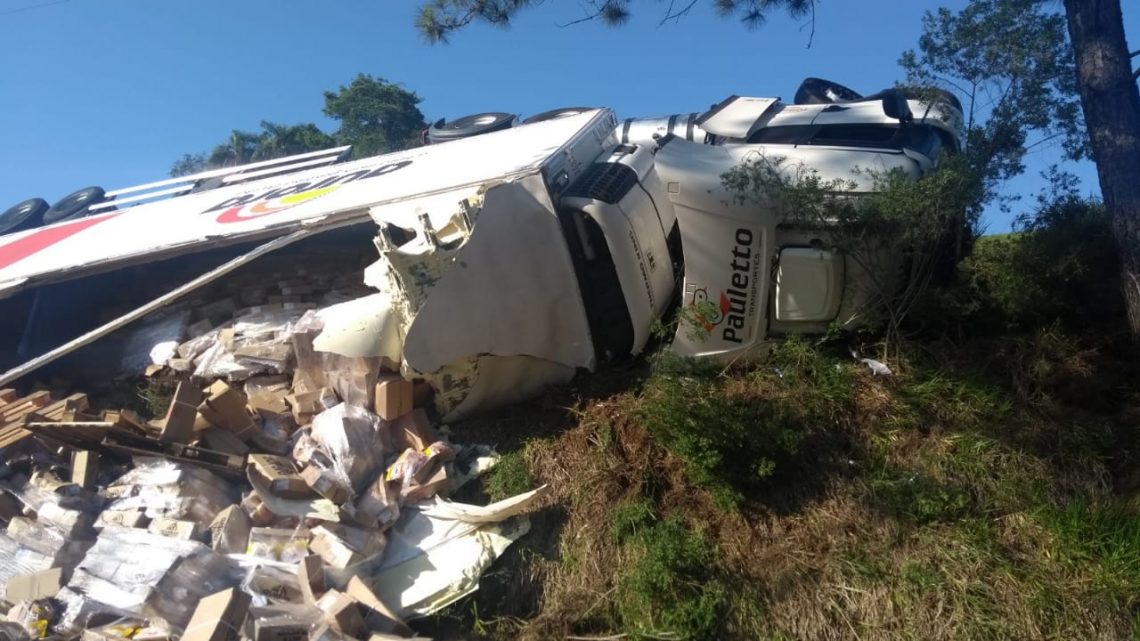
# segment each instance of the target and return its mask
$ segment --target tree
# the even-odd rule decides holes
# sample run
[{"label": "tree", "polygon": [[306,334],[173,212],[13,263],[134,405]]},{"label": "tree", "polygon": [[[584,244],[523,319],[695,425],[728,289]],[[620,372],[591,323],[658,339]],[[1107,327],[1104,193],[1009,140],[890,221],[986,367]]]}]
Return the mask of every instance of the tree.
[{"label": "tree", "polygon": [[[424,37],[433,43],[446,42],[453,33],[475,21],[505,27],[519,11],[541,4],[541,0],[429,0],[420,7],[416,22],[417,28]],[[712,0],[716,9],[724,17],[735,16],[748,28],[757,28],[764,24],[769,11],[782,9],[794,18],[812,17],[813,26],[816,0]],[[598,20],[610,26],[620,26],[630,19],[630,0],[589,0],[587,15],[575,22]],[[661,22],[680,19],[694,7],[698,0],[670,0]]]},{"label": "tree", "polygon": [[198,173],[206,170],[208,165],[205,153],[199,153],[197,154],[185,154],[177,161],[172,166],[169,172],[170,177],[179,177]]},{"label": "tree", "polygon": [[261,122],[262,133],[258,136],[251,159],[255,161],[271,159],[325,149],[336,146],[336,142],[333,137],[319,129],[315,124],[309,123],[298,125],[283,125],[265,121]]},{"label": "tree", "polygon": [[233,130],[226,142],[215,147],[208,156],[207,163],[210,168],[237,166],[251,162],[257,147],[258,135],[253,133],[237,130]]},{"label": "tree", "polygon": [[336,91],[324,92],[325,102],[324,113],[340,122],[340,129],[333,135],[340,144],[352,144],[357,157],[373,155],[407,148],[417,144],[419,134],[426,126],[423,115],[417,106],[421,100],[414,92],[410,92],[395,84],[366,74],[359,74],[348,86],[342,86]]},{"label": "tree", "polygon": [[1140,95],[1136,82],[1138,73],[1132,72],[1130,60],[1140,52],[1128,53],[1119,0],[1065,0],[1064,4],[1076,59],[1076,78],[1104,202],[1113,222],[1113,229],[1121,260],[1121,277],[1130,325],[1134,335],[1140,336]]},{"label": "tree", "polygon": [[1025,171],[1022,161],[1027,150],[1046,144],[1060,144],[1068,157],[1075,159],[1084,155],[1086,138],[1076,91],[1074,68],[1064,18],[1039,0],[975,0],[957,14],[945,8],[925,14],[918,49],[905,52],[899,61],[912,85],[941,87],[963,98],[965,138],[964,153],[974,171],[984,180],[983,202],[991,200],[999,183]]}]

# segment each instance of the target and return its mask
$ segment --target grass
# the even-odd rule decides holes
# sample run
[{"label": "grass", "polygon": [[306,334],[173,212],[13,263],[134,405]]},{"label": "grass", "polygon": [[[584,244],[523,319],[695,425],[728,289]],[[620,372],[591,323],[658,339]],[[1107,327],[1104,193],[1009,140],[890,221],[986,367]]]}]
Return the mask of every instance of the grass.
[{"label": "grass", "polygon": [[533,529],[504,559],[505,586],[486,581],[477,597],[479,625],[467,618],[456,638],[531,639],[616,636],[649,639],[1132,639],[1140,630],[1140,501],[1140,468],[1133,457],[1140,402],[1136,369],[1109,339],[1101,343],[1055,333],[1047,337],[947,346],[929,344],[899,364],[894,378],[872,377],[843,351],[795,340],[776,347],[768,361],[751,368],[724,368],[664,358],[622,377],[637,383],[565,390],[558,396],[516,410],[532,428],[509,451],[486,484],[491,497],[550,482],[554,493]]}]

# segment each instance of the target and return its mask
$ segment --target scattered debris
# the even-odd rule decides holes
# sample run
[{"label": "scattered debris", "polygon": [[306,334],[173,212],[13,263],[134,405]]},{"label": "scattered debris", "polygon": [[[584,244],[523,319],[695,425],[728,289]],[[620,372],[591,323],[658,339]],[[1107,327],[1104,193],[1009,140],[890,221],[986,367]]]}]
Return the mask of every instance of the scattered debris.
[{"label": "scattered debris", "polygon": [[[0,390],[0,611],[22,636],[93,641],[238,641],[361,640],[414,637],[404,620],[432,613],[477,589],[479,575],[530,526],[523,513],[546,488],[485,507],[452,503],[440,498],[493,465],[496,455],[486,446],[459,446],[432,423],[431,387],[402,377],[391,359],[358,346],[347,350],[345,328],[336,324],[338,336],[322,339],[324,321],[309,304],[269,302],[264,295],[236,295],[176,317],[192,338],[171,343],[168,331],[157,333],[149,376],[172,391],[163,416],[150,422],[130,410],[97,410],[83,393],[57,398],[49,390]],[[281,281],[280,290],[309,291],[302,282]],[[326,343],[336,344],[341,353],[321,352]]]}]

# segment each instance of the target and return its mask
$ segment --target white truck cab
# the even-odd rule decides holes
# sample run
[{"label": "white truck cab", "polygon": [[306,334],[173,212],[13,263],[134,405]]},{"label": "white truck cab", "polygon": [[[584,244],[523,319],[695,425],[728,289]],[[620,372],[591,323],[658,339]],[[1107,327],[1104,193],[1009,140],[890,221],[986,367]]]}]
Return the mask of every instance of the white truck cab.
[{"label": "white truck cab", "polygon": [[809,77],[797,93],[795,104],[785,104],[777,98],[730,97],[703,114],[683,114],[660,118],[625,120],[618,128],[622,141],[632,143],[657,142],[656,165],[678,215],[684,253],[685,272],[682,306],[702,306],[704,313],[682,317],[672,348],[685,356],[711,356],[730,360],[764,354],[769,338],[795,333],[823,333],[833,323],[845,325],[857,322],[871,291],[859,266],[829,245],[827,230],[804,229],[780,218],[761,202],[743,203],[721,183],[723,174],[757,156],[814,169],[824,180],[841,179],[855,182],[859,189],[873,189],[867,176],[854,170],[902,171],[914,179],[933,171],[943,151],[952,153],[960,150],[962,121],[961,106],[951,94],[933,93],[920,99],[892,89],[865,97],[834,83]]}]

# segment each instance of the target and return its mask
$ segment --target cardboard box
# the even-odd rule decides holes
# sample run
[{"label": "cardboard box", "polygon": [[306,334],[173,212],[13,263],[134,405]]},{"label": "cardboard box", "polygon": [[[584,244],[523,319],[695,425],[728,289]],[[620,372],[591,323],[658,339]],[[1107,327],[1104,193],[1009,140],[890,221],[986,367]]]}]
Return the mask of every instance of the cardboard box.
[{"label": "cardboard box", "polygon": [[249,590],[274,602],[283,603],[299,603],[304,598],[297,575],[281,567],[259,566],[251,570],[246,580]]},{"label": "cardboard box", "polygon": [[62,569],[57,567],[33,573],[18,575],[9,579],[6,588],[6,600],[13,603],[35,601],[41,599],[54,597],[60,591],[62,578]]},{"label": "cardboard box", "polygon": [[322,559],[317,555],[308,555],[298,563],[297,573],[303,597],[305,602],[315,605],[318,599],[326,590],[326,584]]},{"label": "cardboard box", "polygon": [[300,474],[308,486],[319,495],[338,505],[345,503],[351,498],[351,491],[329,470],[320,468],[310,464],[303,469]]},{"label": "cardboard box", "polygon": [[200,600],[182,636],[180,641],[236,641],[240,636],[240,631],[251,601],[251,596],[235,588],[209,595]]},{"label": "cardboard box", "polygon": [[413,384],[396,374],[381,373],[375,387],[375,401],[374,405],[375,413],[383,419],[389,421],[393,421],[413,410]]},{"label": "cardboard box", "polygon": [[350,546],[345,541],[322,526],[318,526],[312,530],[313,536],[309,543],[309,550],[319,556],[329,565],[338,569],[342,569],[360,562],[365,558]]},{"label": "cardboard box", "polygon": [[96,480],[98,472],[98,464],[99,458],[97,454],[90,451],[82,450],[74,452],[71,463],[71,482],[76,484],[84,490],[93,490],[96,485]]},{"label": "cardboard box", "polygon": [[189,541],[203,538],[204,531],[201,525],[195,522],[191,521],[163,518],[159,518],[153,520],[147,528],[150,532],[171,538]]},{"label": "cardboard box", "polygon": [[251,454],[248,458],[248,465],[252,467],[253,472],[265,481],[267,487],[273,494],[284,498],[301,499],[311,497],[313,491],[297,471],[293,460],[287,457],[263,454]]},{"label": "cardboard box", "polygon": [[223,381],[217,381],[208,388],[208,396],[199,409],[207,420],[216,427],[227,429],[243,440],[249,442],[256,442],[261,434],[260,430],[246,408],[246,400],[240,392],[230,387]]},{"label": "cardboard box", "polygon": [[325,613],[327,623],[334,629],[350,637],[363,638],[368,632],[359,606],[356,600],[344,593],[334,590],[329,590],[316,604]]},{"label": "cardboard box", "polygon": [[249,452],[249,447],[239,438],[234,433],[224,429],[214,427],[210,427],[202,432],[200,438],[200,444],[206,448],[214,451],[221,452],[238,456],[246,456]]},{"label": "cardboard box", "polygon": [[253,641],[308,641],[311,623],[305,621],[301,621],[285,616],[278,616],[267,618],[259,618],[254,620],[253,633]]},{"label": "cardboard box", "polygon": [[422,452],[437,439],[429,418],[423,409],[417,409],[397,419],[391,426],[392,444],[398,450],[409,448]]},{"label": "cardboard box", "polygon": [[248,547],[251,524],[249,517],[240,505],[232,505],[218,513],[209,526],[212,549],[222,554],[244,554]]},{"label": "cardboard box", "polygon": [[202,391],[188,381],[182,381],[177,386],[167,413],[163,421],[160,439],[165,442],[188,443],[191,438],[199,404],[202,400]]},{"label": "cardboard box", "polygon": [[412,485],[404,495],[404,500],[409,503],[427,499],[444,490],[448,487],[449,480],[447,475],[446,468],[443,464],[437,463],[435,466],[435,470],[431,477],[421,483],[417,481]]},{"label": "cardboard box", "polygon": [[128,510],[106,510],[101,513],[95,523],[95,527],[99,528],[107,526],[134,527],[132,528],[145,527],[149,522],[149,518],[142,509],[130,509]]},{"label": "cardboard box", "polygon": [[259,390],[248,395],[248,404],[251,409],[260,412],[267,412],[273,414],[280,414],[289,413],[289,406],[285,399],[288,394],[284,390],[276,391]]},{"label": "cardboard box", "polygon": [[296,393],[286,397],[286,401],[290,408],[294,418],[298,425],[302,426],[310,424],[313,416],[336,405],[340,400],[331,388],[323,387],[313,392]]}]

